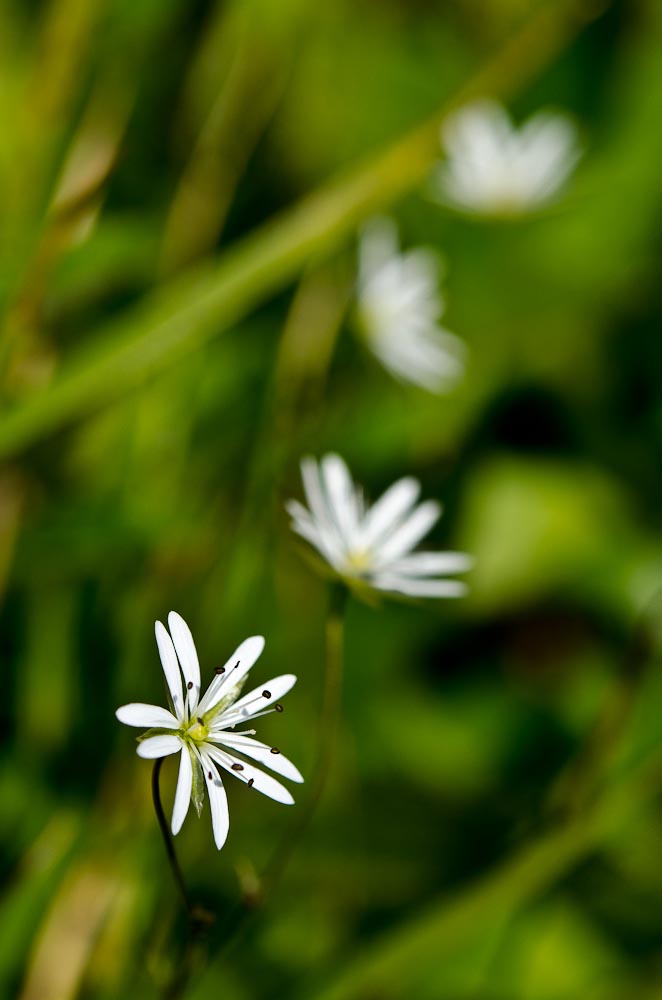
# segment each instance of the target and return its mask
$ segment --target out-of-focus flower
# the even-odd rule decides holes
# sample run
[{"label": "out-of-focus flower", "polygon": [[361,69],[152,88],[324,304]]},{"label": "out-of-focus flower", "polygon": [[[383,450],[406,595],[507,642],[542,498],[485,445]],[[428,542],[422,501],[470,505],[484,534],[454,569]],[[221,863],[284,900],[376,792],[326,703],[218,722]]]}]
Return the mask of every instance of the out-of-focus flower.
[{"label": "out-of-focus flower", "polygon": [[219,768],[278,802],[292,805],[293,799],[289,791],[271,776],[246,762],[245,758],[257,761],[276,773],[295,782],[304,780],[297,768],[275,748],[253,739],[255,729],[234,732],[235,726],[282,708],[278,700],[290,690],[297,680],[292,673],[278,676],[239,698],[240,692],[250,670],[264,648],[264,639],[260,636],[250,637],[241,644],[223,667],[218,668],[204,696],[200,700],[200,667],[194,641],[186,623],[176,612],[170,612],[168,619],[170,635],[160,621],[155,624],[156,640],[173,710],[136,702],[117,709],[116,717],[126,725],[150,729],[139,740],[137,754],[144,758],[157,758],[180,753],[179,773],[172,817],[172,833],[178,834],[192,799],[199,816],[203,805],[205,784],[209,798],[215,842],[219,851],[227,838],[229,823],[227,799]]},{"label": "out-of-focus flower", "polygon": [[566,115],[547,111],[538,112],[519,128],[514,127],[505,109],[494,100],[481,100],[465,107],[447,119],[442,129],[441,139],[448,157],[438,168],[435,179],[435,188],[440,199],[470,212],[495,215],[517,214],[527,212],[552,200],[573,170],[581,154],[576,126]]},{"label": "out-of-focus flower", "polygon": [[466,585],[459,581],[440,578],[470,569],[472,561],[468,555],[456,552],[413,552],[414,547],[429,531],[441,515],[441,506],[435,501],[417,502],[421,487],[416,479],[408,477],[397,480],[372,507],[365,503],[362,492],[353,482],[345,463],[338,455],[328,454],[318,463],[308,456],[300,463],[308,508],[294,500],[288,502],[287,509],[292,519],[292,528],[318,551],[330,568],[333,575],[358,591],[372,589],[415,597],[459,597],[466,593]]},{"label": "out-of-focus flower", "polygon": [[448,390],[464,372],[466,349],[461,340],[441,327],[438,322],[445,306],[439,290],[439,260],[431,249],[419,247],[403,252],[399,251],[397,226],[391,219],[377,218],[368,223],[362,231],[359,244],[358,311],[360,325],[371,351],[395,377],[436,393]]}]

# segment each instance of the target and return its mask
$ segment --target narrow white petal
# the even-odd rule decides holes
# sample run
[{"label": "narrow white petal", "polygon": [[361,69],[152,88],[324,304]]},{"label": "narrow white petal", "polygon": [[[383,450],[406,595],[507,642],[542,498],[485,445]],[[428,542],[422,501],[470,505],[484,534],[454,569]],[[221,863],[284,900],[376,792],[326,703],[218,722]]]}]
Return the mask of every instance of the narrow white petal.
[{"label": "narrow white petal", "polygon": [[389,564],[389,572],[399,575],[410,576],[419,576],[442,575],[469,571],[472,567],[474,561],[469,555],[457,552],[417,552]]},{"label": "narrow white petal", "polygon": [[311,544],[320,554],[323,558],[333,566],[337,568],[343,560],[343,556],[344,550],[340,550],[337,544],[330,542],[330,538],[321,530],[317,524],[313,522],[307,523],[303,521],[297,521],[292,524],[292,530]]},{"label": "narrow white petal", "polygon": [[226,793],[218,769],[212,761],[210,755],[204,747],[199,747],[198,754],[203,769],[209,800],[214,838],[218,851],[222,848],[227,838],[229,830],[229,813]]},{"label": "narrow white petal", "polygon": [[[290,792],[275,779],[249,764],[244,763],[218,747],[209,744],[205,744],[206,753],[223,768],[237,778],[247,784],[250,782],[252,787],[263,794],[283,804],[293,804],[294,800]],[[233,769],[233,765],[239,764],[241,769]]]},{"label": "narrow white petal", "polygon": [[117,709],[116,716],[119,721],[126,725],[144,728],[154,728],[179,729],[179,721],[172,713],[162,707],[141,703],[131,703]]},{"label": "narrow white petal", "polygon": [[224,697],[228,694],[243,680],[263,651],[265,643],[264,636],[252,636],[243,641],[227,661],[212,681],[198,707],[199,713],[203,715],[210,710]]},{"label": "narrow white petal", "polygon": [[271,747],[248,736],[220,731],[217,735],[210,733],[209,740],[252,759],[257,761],[279,775],[295,782],[303,782],[303,777],[293,763],[281,753],[274,754]]},{"label": "narrow white petal", "polygon": [[161,622],[157,621],[155,625],[155,634],[161,662],[175,712],[180,720],[184,718],[184,703],[181,673],[175,650],[170,636]]},{"label": "narrow white petal", "polygon": [[192,781],[192,769],[191,754],[188,746],[182,745],[181,750],[179,772],[173,810],[171,827],[173,835],[177,834],[181,828],[188,811],[191,799]]},{"label": "narrow white petal", "polygon": [[340,535],[351,545],[355,536],[359,515],[359,506],[355,488],[348,469],[344,461],[339,455],[332,453],[324,456],[321,462],[321,470],[330,510],[338,527]]},{"label": "narrow white petal", "polygon": [[375,555],[375,563],[382,567],[392,560],[398,559],[412,549],[429,531],[438,519],[441,513],[441,506],[435,501],[426,501],[418,506],[414,511],[380,546]]},{"label": "narrow white petal", "polygon": [[317,463],[312,457],[306,457],[301,462],[301,471],[304,490],[313,519],[323,528],[330,529],[332,522],[322,487],[320,473]]},{"label": "narrow white petal", "polygon": [[174,735],[166,734],[150,737],[138,744],[137,753],[141,757],[149,759],[157,758],[169,755],[179,751],[182,746],[182,742],[180,738]]},{"label": "narrow white petal", "polygon": [[[249,718],[253,711],[260,711],[276,702],[291,690],[297,680],[296,674],[285,674],[271,679],[244,695],[227,710],[233,713],[239,710],[247,709],[248,711],[245,717]],[[219,727],[222,723],[223,716],[219,721]]]},{"label": "narrow white petal", "polygon": [[417,597],[429,597],[450,598],[461,597],[466,595],[468,589],[466,585],[458,581],[448,580],[439,580],[419,579],[388,574],[377,574],[372,581],[373,585],[378,589],[388,592]]},{"label": "narrow white petal", "polygon": [[[195,712],[200,692],[200,672],[198,656],[190,629],[182,617],[177,612],[169,612],[168,623],[172,639],[187,686],[187,695],[190,713]],[[193,686],[188,688],[189,683]]]},{"label": "narrow white petal", "polygon": [[420,483],[412,477],[405,477],[393,484],[369,510],[364,518],[362,543],[366,546],[370,546],[376,543],[385,532],[392,529],[410,510],[417,499],[420,491]]}]

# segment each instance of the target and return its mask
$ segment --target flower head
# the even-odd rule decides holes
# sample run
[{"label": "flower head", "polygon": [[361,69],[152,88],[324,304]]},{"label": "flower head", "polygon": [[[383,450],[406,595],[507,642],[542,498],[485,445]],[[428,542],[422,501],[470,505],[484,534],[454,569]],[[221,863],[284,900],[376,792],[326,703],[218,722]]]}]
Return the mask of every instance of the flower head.
[{"label": "flower head", "polygon": [[186,623],[176,612],[168,615],[169,633],[159,620],[155,625],[156,639],[169,694],[171,710],[150,704],[134,703],[118,708],[116,717],[126,725],[150,729],[140,738],[137,753],[144,758],[158,758],[176,753],[180,754],[179,773],[172,817],[172,833],[177,834],[181,828],[192,799],[199,816],[204,802],[203,789],[207,787],[216,846],[220,850],[227,838],[229,823],[227,799],[220,772],[225,771],[276,801],[286,804],[294,802],[290,792],[271,776],[247,762],[245,758],[257,761],[279,775],[296,782],[304,781],[297,768],[275,748],[254,739],[254,729],[234,731],[236,726],[274,711],[283,711],[278,700],[293,687],[297,678],[291,674],[281,675],[240,697],[241,690],[249,672],[265,647],[262,636],[249,637],[239,646],[224,666],[218,668],[205,694],[200,698],[200,667],[194,641]]},{"label": "flower head", "polygon": [[370,348],[381,363],[396,377],[437,393],[445,391],[463,374],[466,350],[461,340],[441,327],[438,321],[443,311],[444,303],[439,291],[439,263],[434,251],[420,247],[401,253],[399,249],[397,228],[392,220],[381,218],[372,220],[362,231],[359,248],[358,309],[360,324]]},{"label": "flower head", "polygon": [[371,589],[415,597],[458,597],[466,593],[466,585],[456,580],[442,579],[448,575],[469,570],[472,561],[466,554],[455,552],[412,552],[414,548],[440,517],[442,507],[434,501],[417,502],[421,486],[413,477],[402,478],[392,485],[373,506],[367,506],[361,491],[353,482],[344,461],[336,454],[328,454],[318,464],[313,458],[304,458],[301,465],[304,488],[309,508],[292,499],[286,506],[292,518],[292,528],[319,552],[335,576],[358,590]]},{"label": "flower head", "polygon": [[438,168],[436,183],[441,199],[464,210],[482,214],[503,215],[524,213],[552,200],[573,170],[581,154],[576,127],[567,116],[547,111],[538,112],[519,128],[514,127],[505,109],[495,101],[485,99],[467,106],[448,118],[442,129],[442,143],[447,153],[447,160]]}]

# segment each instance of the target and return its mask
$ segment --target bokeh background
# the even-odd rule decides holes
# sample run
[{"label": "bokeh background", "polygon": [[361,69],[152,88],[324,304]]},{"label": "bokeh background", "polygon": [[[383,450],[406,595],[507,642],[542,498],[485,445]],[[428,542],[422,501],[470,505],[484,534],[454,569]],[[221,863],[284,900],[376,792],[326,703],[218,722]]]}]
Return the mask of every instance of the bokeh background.
[{"label": "bokeh background", "polygon": [[[662,679],[660,675],[662,348],[654,310],[659,299],[660,9],[654,0],[603,5],[522,0],[339,0],[327,5],[295,0],[3,0],[0,9],[0,459],[0,654],[3,742],[0,764],[0,997],[24,1000],[103,1000],[162,997],[184,960],[187,931],[152,811],[149,764],[134,756],[133,734],[113,719],[119,703],[163,699],[152,623],[176,608],[193,627],[206,679],[248,633],[268,637],[255,682],[288,670],[300,677],[282,715],[264,719],[259,735],[278,744],[311,779],[319,740],[327,590],[301,557],[282,508],[287,496],[300,496],[299,457],[337,449],[373,498],[401,474],[415,474],[446,509],[431,541],[474,554],[469,597],[460,601],[348,606],[343,719],[332,775],[317,815],[268,905],[242,920],[263,869],[296,814],[229,780],[231,835],[220,855],[213,847],[208,811],[189,817],[176,843],[194,898],[220,916],[184,996],[244,1000],[651,1000],[662,995]],[[544,105],[566,109],[580,124],[585,155],[558,204],[518,222],[472,220],[432,202],[426,181],[435,151],[406,136],[479,72],[519,120]],[[467,375],[443,398],[394,382],[357,338],[353,317],[357,226],[377,210],[394,215],[405,246],[432,245],[444,259],[445,322],[470,348]],[[164,795],[170,809],[175,766],[165,762]],[[380,152],[402,141],[395,164],[385,165]]]}]

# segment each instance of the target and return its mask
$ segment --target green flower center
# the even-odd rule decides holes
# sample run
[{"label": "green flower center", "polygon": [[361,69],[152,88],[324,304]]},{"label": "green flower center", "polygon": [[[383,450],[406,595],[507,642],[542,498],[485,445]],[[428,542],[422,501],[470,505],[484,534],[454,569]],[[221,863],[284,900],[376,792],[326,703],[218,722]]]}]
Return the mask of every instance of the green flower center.
[{"label": "green flower center", "polygon": [[356,551],[348,553],[347,560],[348,569],[353,573],[359,574],[364,573],[370,568],[371,562],[371,553],[367,550],[356,550]]},{"label": "green flower center", "polygon": [[203,742],[207,739],[208,733],[208,729],[204,722],[201,718],[196,718],[193,723],[188,729],[185,734],[187,738],[191,739],[196,742]]}]

